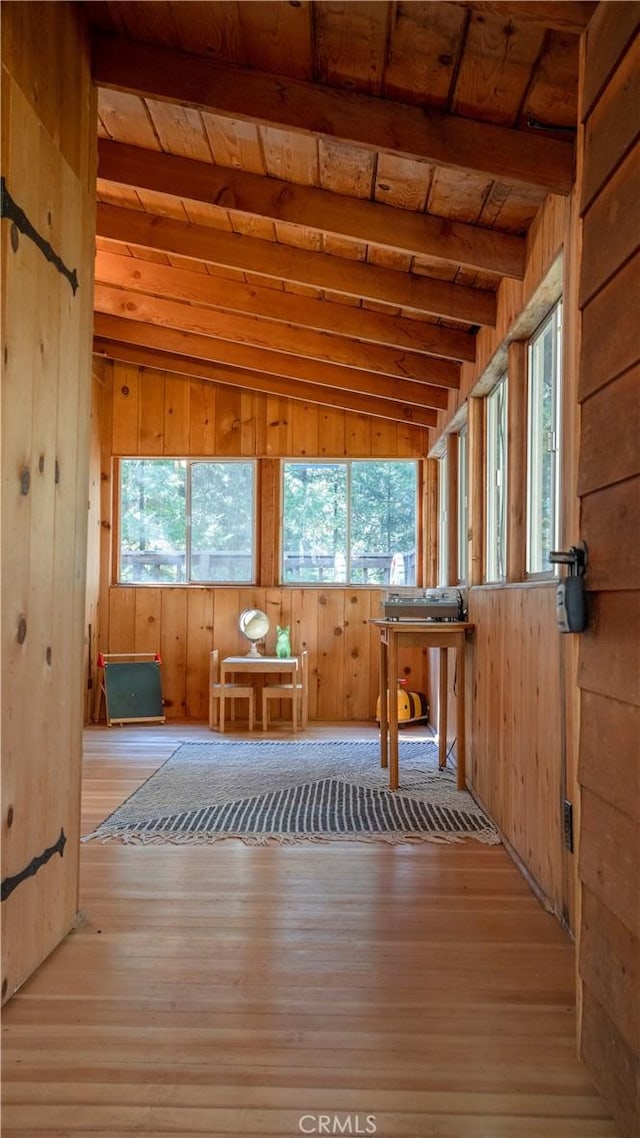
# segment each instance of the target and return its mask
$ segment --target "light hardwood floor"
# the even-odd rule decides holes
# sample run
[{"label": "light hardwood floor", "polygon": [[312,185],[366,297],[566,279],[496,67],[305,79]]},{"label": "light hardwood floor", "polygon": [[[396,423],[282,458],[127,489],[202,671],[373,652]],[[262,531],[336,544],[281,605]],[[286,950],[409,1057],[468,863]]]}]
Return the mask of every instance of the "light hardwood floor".
[{"label": "light hardwood floor", "polygon": [[[81,921],[74,931],[7,1006],[4,1016],[4,1138],[31,1135],[128,1138],[141,1133],[176,1138],[188,1135],[296,1138],[301,1133],[403,1135],[412,1138],[614,1138],[618,1133],[575,1055],[574,949],[554,918],[543,911],[503,849],[474,843],[391,847],[353,843],[258,847],[227,841],[204,847],[143,847],[90,843],[81,848]],[[213,738],[204,725],[169,725],[88,730],[83,801],[84,833],[88,831],[157,768],[182,739]],[[373,727],[335,729],[317,735],[374,734]]]}]

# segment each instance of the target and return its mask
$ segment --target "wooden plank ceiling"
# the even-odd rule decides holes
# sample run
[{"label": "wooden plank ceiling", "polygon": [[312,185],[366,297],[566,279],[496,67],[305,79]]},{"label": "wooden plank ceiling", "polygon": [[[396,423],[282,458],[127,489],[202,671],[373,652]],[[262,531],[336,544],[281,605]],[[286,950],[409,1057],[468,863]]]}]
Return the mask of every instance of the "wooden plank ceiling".
[{"label": "wooden plank ceiling", "polygon": [[85,2],[91,26],[94,76],[98,86],[99,150],[95,325],[95,352],[111,358],[429,427],[459,381],[460,364],[474,359],[476,331],[495,322],[496,291],[502,278],[523,276],[527,229],[547,193],[568,194],[573,178],[579,37],[596,3],[319,1],[139,2]]}]

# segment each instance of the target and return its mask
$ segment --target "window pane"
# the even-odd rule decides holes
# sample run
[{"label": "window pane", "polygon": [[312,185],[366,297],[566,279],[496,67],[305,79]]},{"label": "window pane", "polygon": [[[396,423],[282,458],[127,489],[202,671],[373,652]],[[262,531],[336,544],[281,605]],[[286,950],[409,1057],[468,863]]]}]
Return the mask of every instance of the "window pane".
[{"label": "window pane", "polygon": [[446,454],[439,461],[438,497],[439,501],[438,524],[438,584],[443,585],[448,585],[448,518],[447,514],[448,488],[448,465]]},{"label": "window pane", "polygon": [[468,476],[467,453],[467,430],[460,432],[458,439],[458,579],[460,583],[466,583],[467,575],[468,547]]},{"label": "window pane", "polygon": [[185,517],[186,463],[174,460],[139,460],[121,461],[121,510],[120,521],[121,543],[119,580],[125,583],[178,583],[186,580],[186,534]]},{"label": "window pane", "polygon": [[251,462],[194,462],[191,466],[191,563],[190,581],[198,582],[251,582],[253,578],[254,491],[253,467]]},{"label": "window pane", "polygon": [[121,506],[120,581],[124,583],[158,583],[253,582],[254,512],[254,464],[250,462],[193,462],[189,460],[127,459],[120,462]]},{"label": "window pane", "polygon": [[416,585],[416,503],[417,489],[415,464],[404,462],[353,462],[351,468],[351,583],[373,585]]},{"label": "window pane", "polygon": [[285,463],[283,477],[283,563],[282,578],[284,582],[376,585],[393,584],[416,584],[416,540],[417,468],[414,462],[344,462],[330,463]]},{"label": "window pane", "polygon": [[284,496],[283,542],[283,582],[336,583],[346,581],[347,565],[347,479],[345,464],[323,464],[285,463],[284,468],[283,488]]},{"label": "window pane", "polygon": [[505,377],[498,384],[487,398],[486,446],[487,452],[487,474],[486,483],[487,517],[486,536],[487,540],[486,577],[488,581],[504,580],[506,576],[506,501],[507,479],[507,386]]},{"label": "window pane", "polygon": [[549,553],[556,542],[557,520],[557,493],[558,431],[559,426],[558,405],[560,358],[560,310],[558,307],[531,341],[529,359],[529,432],[527,569],[531,574],[550,570]]}]

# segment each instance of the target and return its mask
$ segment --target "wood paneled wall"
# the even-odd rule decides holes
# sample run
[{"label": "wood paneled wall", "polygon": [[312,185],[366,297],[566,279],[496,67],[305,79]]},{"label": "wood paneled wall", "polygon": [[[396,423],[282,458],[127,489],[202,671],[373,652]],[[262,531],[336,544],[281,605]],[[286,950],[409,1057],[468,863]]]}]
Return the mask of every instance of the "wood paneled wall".
[{"label": "wood paneled wall", "polygon": [[[577,541],[575,482],[575,418],[571,409],[577,380],[577,361],[571,349],[576,332],[577,304],[571,300],[571,266],[576,247],[575,194],[569,199],[548,198],[532,226],[527,241],[527,262],[524,282],[504,281],[498,293],[497,328],[482,328],[477,337],[477,365],[463,365],[460,391],[451,393],[448,414],[442,414],[431,454],[443,452],[449,432],[457,430],[464,419],[464,402],[471,406],[470,454],[470,547],[473,583],[468,590],[469,619],[477,625],[472,642],[467,694],[470,782],[555,913],[572,928],[575,917],[575,858],[563,848],[562,797],[576,801],[575,760],[566,727],[576,719],[577,686],[571,672],[570,646],[560,637],[556,626],[554,580],[525,582],[526,486],[526,340],[553,304],[564,293],[565,352],[563,441],[567,457],[563,478],[563,541]],[[484,437],[477,403],[507,370],[509,380],[508,487],[508,582],[503,585],[479,586],[485,569],[477,563],[483,557]],[[449,747],[456,743],[453,653],[449,669]],[[432,660],[430,702],[437,705],[437,664]]]},{"label": "wood paneled wall", "polygon": [[471,765],[473,787],[484,804],[489,804],[492,816],[557,912],[568,918],[567,887],[562,858],[562,817],[560,807],[560,789],[562,784],[563,742],[561,716],[561,652],[556,624],[556,588],[553,582],[503,588],[489,587],[470,590],[470,618],[476,626],[472,647],[473,698],[471,702]]},{"label": "wood paneled wall", "polygon": [[85,687],[84,716],[85,723],[91,722],[95,702],[94,684],[96,675],[100,580],[102,486],[101,481],[101,448],[99,415],[104,366],[103,361],[93,357],[92,389],[89,434],[89,468],[90,472],[88,506],[87,563],[87,575],[85,609],[85,627],[86,645],[84,665]]},{"label": "wood paneled wall", "polygon": [[105,389],[102,412],[103,440],[112,455],[169,455],[287,457],[424,457],[428,446],[428,430],[410,425],[397,424],[368,416],[311,405],[299,401],[183,377],[154,369],[104,361]]},{"label": "wood paneled wall", "polygon": [[2,687],[3,877],[15,877],[64,834],[67,844],[33,875],[21,881],[2,905],[3,938],[2,997],[7,999],[68,931],[76,916],[78,869],[84,626],[95,193],[96,106],[90,77],[88,48],[79,7],[71,4],[15,3],[2,5],[2,172],[8,193],[70,270],[77,270],[77,290],[32,240],[8,220],[2,221],[3,258],[2,510],[3,516],[2,604]]},{"label": "wood paneled wall", "polygon": [[[308,649],[310,666],[310,717],[324,721],[369,720],[374,717],[378,688],[378,634],[367,621],[380,614],[381,591],[340,588],[290,588],[277,585],[279,498],[263,486],[259,585],[254,588],[212,587],[123,587],[112,583],[113,459],[117,455],[255,456],[267,462],[278,457],[425,457],[428,434],[422,429],[377,421],[366,417],[173,376],[163,372],[103,361],[97,366],[101,377],[97,388],[101,429],[102,540],[99,615],[99,648],[110,652],[161,651],[163,666],[163,688],[168,717],[207,718],[208,655],[213,646],[228,654],[247,650],[238,632],[236,619],[244,607],[260,607],[269,613],[272,628],[268,651],[274,648],[276,624],[291,624],[293,647]],[[425,690],[426,654],[419,650],[406,650],[401,666],[412,687]]]},{"label": "wood paneled wall", "polygon": [[578,484],[582,502],[582,535],[589,548],[588,584],[591,608],[590,625],[580,644],[579,681],[582,691],[579,774],[582,791],[582,819],[579,868],[582,890],[582,914],[579,943],[579,971],[582,985],[581,1052],[601,1093],[608,1099],[625,1136],[640,1133],[640,639],[640,338],[638,331],[640,276],[638,205],[640,198],[640,46],[638,5],[600,5],[586,35],[582,104],[584,173],[582,200],[584,253],[580,281],[580,303],[583,323],[579,398],[583,409]]}]

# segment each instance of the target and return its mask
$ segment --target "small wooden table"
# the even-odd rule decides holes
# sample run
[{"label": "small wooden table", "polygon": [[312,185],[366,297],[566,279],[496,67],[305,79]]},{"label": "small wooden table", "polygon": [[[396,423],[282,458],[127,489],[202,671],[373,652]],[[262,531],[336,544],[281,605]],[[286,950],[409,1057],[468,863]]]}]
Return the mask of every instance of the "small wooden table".
[{"label": "small wooden table", "polygon": [[298,656],[281,658],[273,656],[259,656],[244,655],[242,656],[230,656],[223,659],[221,663],[220,678],[221,685],[232,681],[231,677],[237,673],[246,674],[278,674],[290,676],[290,682],[295,683],[300,664]]},{"label": "small wooden table", "polygon": [[398,712],[396,693],[398,669],[398,649],[400,641],[408,646],[419,646],[440,649],[439,705],[438,721],[439,743],[439,766],[442,770],[446,766],[448,681],[447,672],[447,649],[456,648],[457,675],[457,789],[466,789],[465,750],[465,637],[475,626],[469,622],[420,621],[375,619],[370,622],[379,629],[380,637],[380,720],[381,764],[383,768],[389,767],[389,786],[393,791],[399,787]]}]

